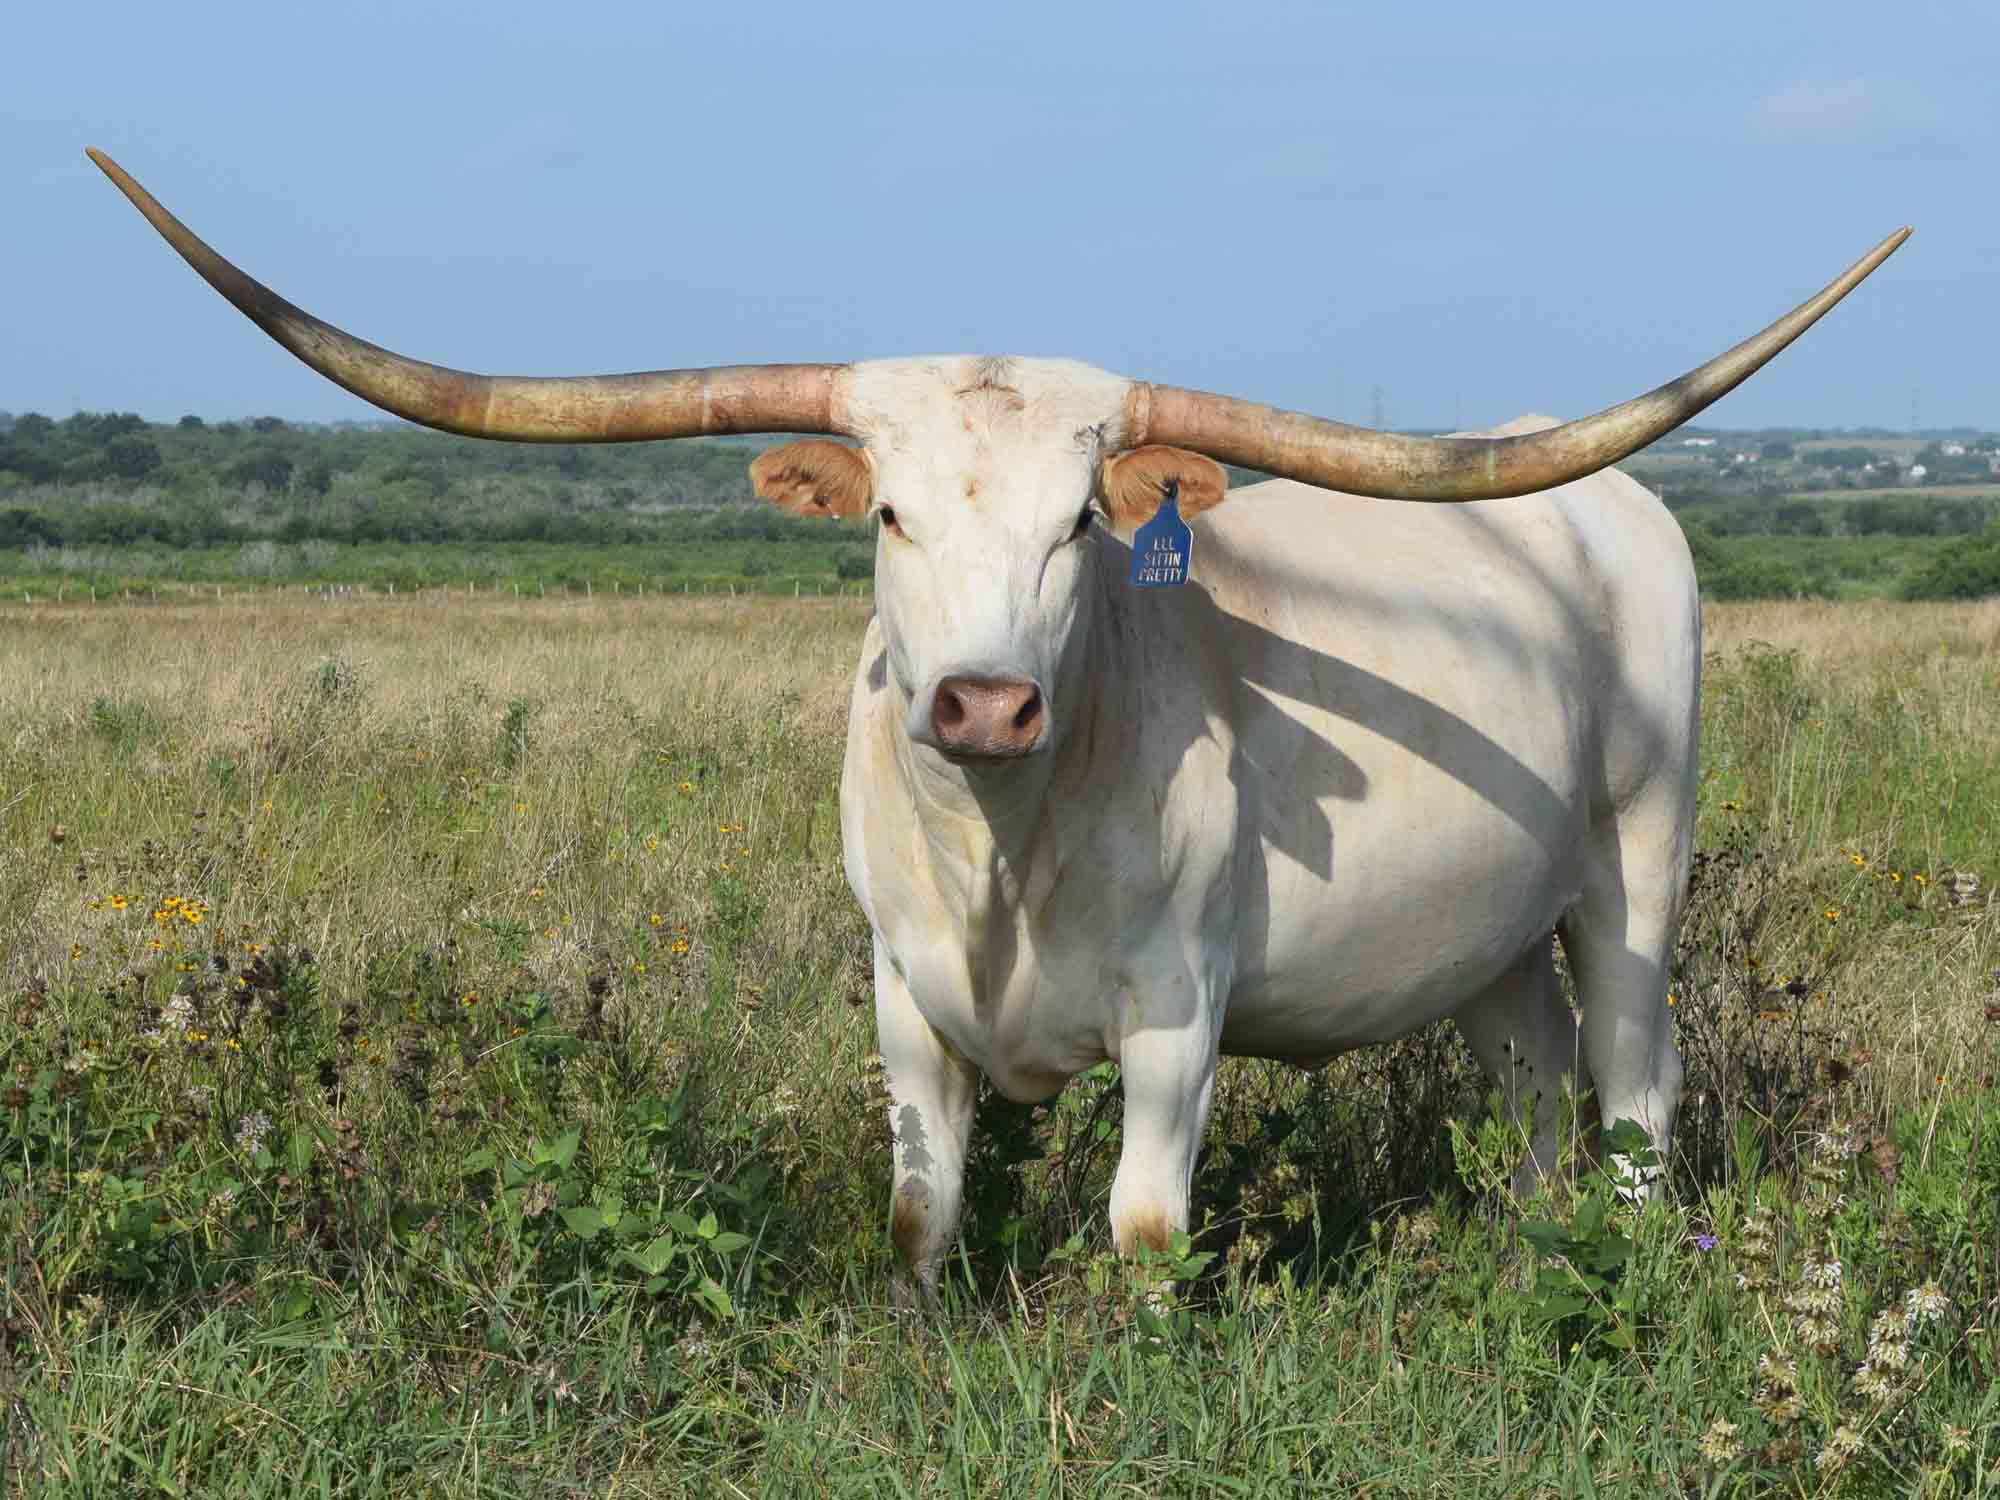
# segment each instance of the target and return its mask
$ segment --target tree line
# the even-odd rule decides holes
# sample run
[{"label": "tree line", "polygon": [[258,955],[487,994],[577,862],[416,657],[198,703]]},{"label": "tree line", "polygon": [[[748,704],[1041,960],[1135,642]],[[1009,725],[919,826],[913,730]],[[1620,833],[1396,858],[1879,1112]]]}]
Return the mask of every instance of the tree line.
[{"label": "tree line", "polygon": [[[390,423],[302,426],[271,417],[211,424],[192,414],[173,424],[149,424],[135,414],[81,412],[59,420],[33,413],[0,416],[0,549],[125,548],[209,549],[312,544],[383,546],[526,544],[623,548],[721,543],[811,542],[828,548],[826,570],[847,581],[871,575],[873,550],[866,532],[798,519],[751,500],[746,466],[768,439],[706,439],[627,445],[529,445],[477,442]],[[1841,596],[1867,586],[1866,569],[1896,563],[1892,592],[1908,598],[1964,598],[2000,594],[2000,495],[1871,495],[1855,499],[1797,498],[1774,492],[1693,497],[1682,479],[1676,505],[1705,590],[1714,597]],[[1904,537],[1922,552],[1821,546],[1845,538],[1877,542]],[[1867,448],[1816,452],[1816,463],[1861,462]],[[758,571],[752,546],[730,569],[748,579]],[[1232,483],[1264,477],[1232,469]]]}]

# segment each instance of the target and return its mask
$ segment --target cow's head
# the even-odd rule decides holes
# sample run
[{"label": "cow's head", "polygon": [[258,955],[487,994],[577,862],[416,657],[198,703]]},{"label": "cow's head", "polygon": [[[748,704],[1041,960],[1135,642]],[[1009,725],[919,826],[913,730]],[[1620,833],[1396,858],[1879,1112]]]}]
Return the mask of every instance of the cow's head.
[{"label": "cow's head", "polygon": [[877,594],[893,671],[910,704],[910,736],[960,760],[1007,761],[1051,743],[1061,724],[1050,695],[1093,581],[1081,540],[1093,510],[1128,528],[1150,516],[1166,477],[1180,481],[1182,514],[1195,514],[1222,496],[1220,460],[1337,490],[1392,499],[1462,501],[1524,494],[1584,476],[1661,437],[1739,384],[1843,297],[1909,235],[1894,233],[1825,289],[1761,333],[1657,390],[1568,425],[1504,438],[1418,438],[1349,426],[1228,397],[1129,380],[1069,362],[964,358],[710,368],[557,379],[474,375],[412,360],[346,334],[285,301],[214,252],[109,159],[91,151],[93,159],[199,274],[292,354],[349,390],[408,420],[468,435],[527,441],[625,441],[737,432],[811,433],[859,439],[859,448],[818,439],[787,444],[758,458],[753,473],[760,494],[803,513],[881,518]]},{"label": "cow's head", "polygon": [[1063,723],[1059,691],[1064,665],[1077,652],[1099,570],[1093,565],[1094,529],[1128,532],[1151,517],[1169,480],[1177,485],[1184,518],[1218,504],[1226,488],[1223,467],[1201,454],[1162,445],[1125,448],[1129,381],[1067,361],[951,358],[887,361],[853,367],[846,390],[847,419],[861,446],[809,438],[771,449],[750,466],[757,493],[797,514],[877,519],[876,597],[890,669],[906,703],[910,739],[963,764],[991,766],[1045,750],[1055,743]]}]

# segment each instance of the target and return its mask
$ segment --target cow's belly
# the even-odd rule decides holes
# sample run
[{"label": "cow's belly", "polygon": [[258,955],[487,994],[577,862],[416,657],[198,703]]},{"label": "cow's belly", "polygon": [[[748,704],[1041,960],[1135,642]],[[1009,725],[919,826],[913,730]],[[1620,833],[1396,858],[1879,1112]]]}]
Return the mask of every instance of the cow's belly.
[{"label": "cow's belly", "polygon": [[1461,1008],[1546,936],[1579,891],[1579,850],[1587,817],[1570,777],[1567,747],[1554,747],[1553,773],[1525,779],[1502,796],[1406,759],[1397,762],[1404,786],[1383,787],[1386,770],[1366,778],[1368,790],[1354,800],[1319,802],[1315,815],[1279,811],[1246,867],[1238,955],[1222,1036],[1226,1052],[1307,1061],[1398,1036]]}]

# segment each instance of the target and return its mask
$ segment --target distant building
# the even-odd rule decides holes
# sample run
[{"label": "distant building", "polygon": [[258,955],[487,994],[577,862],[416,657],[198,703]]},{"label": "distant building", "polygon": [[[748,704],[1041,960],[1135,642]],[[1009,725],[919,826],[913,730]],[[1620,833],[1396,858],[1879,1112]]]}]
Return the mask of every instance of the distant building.
[{"label": "distant building", "polygon": [[1682,446],[1693,448],[1708,448],[1716,446],[1717,439],[1694,437],[1683,440]]},{"label": "distant building", "polygon": [[1908,471],[1907,477],[1913,481],[1919,481],[1927,477],[1929,471],[1924,464],[1915,464]]},{"label": "distant building", "polygon": [[1944,456],[1951,457],[1965,456],[1967,450],[1964,444],[1955,442],[1947,442],[1942,445],[1941,451]]}]

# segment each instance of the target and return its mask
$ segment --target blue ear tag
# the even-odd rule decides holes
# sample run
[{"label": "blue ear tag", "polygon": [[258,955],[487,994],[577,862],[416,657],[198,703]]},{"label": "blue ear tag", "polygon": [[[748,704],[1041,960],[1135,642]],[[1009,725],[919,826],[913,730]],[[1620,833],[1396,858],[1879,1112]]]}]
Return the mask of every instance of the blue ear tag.
[{"label": "blue ear tag", "polygon": [[1154,517],[1134,533],[1130,585],[1137,587],[1172,587],[1186,584],[1191,561],[1192,533],[1178,512],[1178,481],[1169,479],[1163,486],[1162,502]]}]

